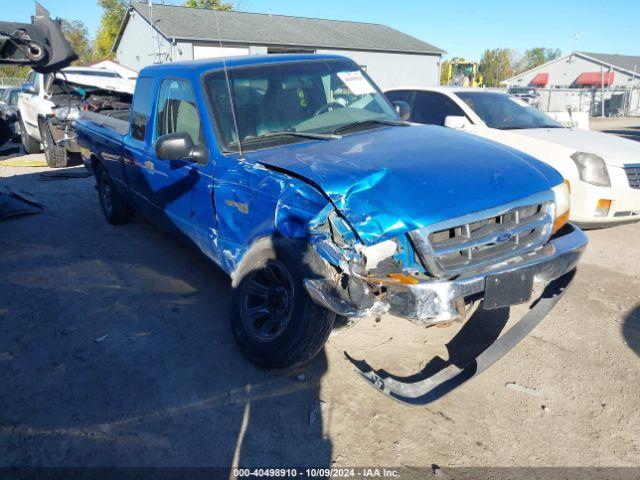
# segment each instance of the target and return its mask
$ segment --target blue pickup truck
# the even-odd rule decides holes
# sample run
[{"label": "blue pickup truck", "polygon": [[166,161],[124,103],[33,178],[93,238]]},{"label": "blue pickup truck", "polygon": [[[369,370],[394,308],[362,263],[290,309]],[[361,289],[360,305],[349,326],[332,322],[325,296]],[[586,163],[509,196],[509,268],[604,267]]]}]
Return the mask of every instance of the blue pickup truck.
[{"label": "blue pickup truck", "polygon": [[433,397],[435,391],[488,367],[527,334],[553,306],[570,280],[587,242],[582,231],[568,223],[569,189],[557,171],[525,154],[474,136],[439,127],[408,124],[406,103],[390,104],[369,77],[352,60],[332,55],[268,55],[153,65],[140,71],[128,121],[89,111],[77,123],[78,141],[85,164],[95,174],[100,203],[107,221],[115,225],[127,223],[136,211],[161,224],[198,249],[230,275],[233,289],[231,328],[241,350],[251,361],[275,369],[308,361],[323,348],[337,316],[356,318],[390,313],[423,326],[464,320],[474,308],[494,309],[532,301],[534,286],[547,287],[523,318],[464,369],[452,366],[431,378],[405,382],[355,361],[362,375],[385,394],[413,404]]}]

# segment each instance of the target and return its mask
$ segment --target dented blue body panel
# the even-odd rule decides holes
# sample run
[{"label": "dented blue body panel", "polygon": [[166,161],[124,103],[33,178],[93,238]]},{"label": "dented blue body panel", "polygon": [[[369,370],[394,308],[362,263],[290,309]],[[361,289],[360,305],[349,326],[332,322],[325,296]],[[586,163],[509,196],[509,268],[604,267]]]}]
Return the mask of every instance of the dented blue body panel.
[{"label": "dented blue body panel", "polygon": [[247,159],[291,172],[316,184],[330,197],[335,206],[349,221],[365,244],[371,245],[409,231],[448,219],[498,206],[545,190],[563,181],[559,174],[545,164],[525,154],[475,136],[436,126],[416,125],[409,127],[388,126],[345,136],[339,141],[299,143],[286,147],[247,154]]},{"label": "dented blue body panel", "polygon": [[[480,138],[439,127],[425,126],[387,126],[345,135],[340,139],[327,141],[313,140],[247,153],[241,160],[237,154],[224,154],[219,145],[212,116],[200,80],[205,72],[222,68],[222,60],[207,60],[151,66],[142,70],[139,78],[153,77],[151,96],[155,101],[162,78],[183,78],[191,83],[204,127],[203,133],[209,150],[209,161],[204,165],[158,160],[153,149],[155,105],[152,109],[145,141],[100,133],[103,127],[90,120],[81,118],[77,123],[78,140],[86,165],[92,169],[98,162],[104,165],[123,193],[139,209],[193,243],[231,275],[249,247],[260,238],[277,236],[305,239],[312,243],[326,240],[327,232],[318,229],[333,211],[349,224],[358,240],[365,245],[372,245],[433,223],[500,205],[546,190],[562,181],[560,175],[548,166],[522,153]],[[318,61],[343,57],[314,55],[236,57],[225,60],[229,68],[279,62]],[[403,261],[408,267],[418,267],[407,247]]]}]

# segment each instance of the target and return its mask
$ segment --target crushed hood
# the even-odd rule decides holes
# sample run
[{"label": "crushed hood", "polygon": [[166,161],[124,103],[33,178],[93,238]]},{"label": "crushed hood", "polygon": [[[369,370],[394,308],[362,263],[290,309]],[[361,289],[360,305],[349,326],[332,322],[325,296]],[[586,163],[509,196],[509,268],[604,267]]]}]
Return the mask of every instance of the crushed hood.
[{"label": "crushed hood", "polygon": [[422,125],[406,127],[388,127],[347,135],[338,140],[304,142],[274,149],[248,153],[248,159],[290,173],[318,186],[348,220],[364,243],[369,245],[430,224],[497,206],[546,190],[562,181],[562,177],[550,167],[525,154],[482,138],[440,127]]},{"label": "crushed hood", "polygon": [[611,134],[593,131],[565,128],[559,128],[549,129],[540,128],[534,129],[513,130],[516,134],[547,141],[567,147],[573,150],[597,155],[603,158],[608,165],[620,167],[628,163],[640,163],[640,143]]}]

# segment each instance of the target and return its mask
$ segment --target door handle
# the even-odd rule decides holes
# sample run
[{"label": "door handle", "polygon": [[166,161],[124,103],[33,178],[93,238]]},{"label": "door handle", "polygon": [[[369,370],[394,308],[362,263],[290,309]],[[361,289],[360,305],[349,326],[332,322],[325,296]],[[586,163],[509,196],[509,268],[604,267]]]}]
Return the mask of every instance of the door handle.
[{"label": "door handle", "polygon": [[148,160],[147,159],[144,163],[144,167],[149,170],[153,171],[155,168],[154,164],[152,161]]}]

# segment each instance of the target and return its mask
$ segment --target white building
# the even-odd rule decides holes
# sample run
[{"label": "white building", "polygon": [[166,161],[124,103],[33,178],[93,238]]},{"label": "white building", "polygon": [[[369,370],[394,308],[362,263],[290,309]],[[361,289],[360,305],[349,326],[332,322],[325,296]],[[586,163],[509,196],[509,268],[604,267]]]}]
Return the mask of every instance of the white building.
[{"label": "white building", "polygon": [[510,86],[532,86],[544,88],[578,88],[601,87],[604,82],[604,87],[623,88],[635,86],[640,86],[640,56],[578,52],[573,52],[515,76],[504,81],[503,83]]},{"label": "white building", "polygon": [[445,51],[384,25],[242,12],[229,12],[132,2],[124,19],[113,48],[118,62],[128,68],[138,71],[143,67],[154,63],[234,55],[285,53],[326,53],[344,55],[351,58],[364,68],[383,89],[403,84],[432,86],[439,84],[440,60]]},{"label": "white building", "polygon": [[502,82],[508,86],[522,86],[537,87],[539,95],[538,109],[549,112],[566,112],[569,106],[574,112],[584,112],[588,114],[602,116],[617,115],[640,116],[640,56],[578,52],[573,52],[515,76]]}]

